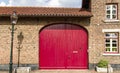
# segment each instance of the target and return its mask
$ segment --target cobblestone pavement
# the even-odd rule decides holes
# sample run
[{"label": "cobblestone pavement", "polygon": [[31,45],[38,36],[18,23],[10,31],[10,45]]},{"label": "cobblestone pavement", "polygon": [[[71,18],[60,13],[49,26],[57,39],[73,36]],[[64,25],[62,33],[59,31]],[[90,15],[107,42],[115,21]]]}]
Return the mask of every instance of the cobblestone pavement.
[{"label": "cobblestone pavement", "polygon": [[[29,73],[99,73],[93,70],[80,70],[82,71],[78,70],[34,70]],[[10,73],[7,71],[0,71],[0,73]],[[112,73],[120,73],[120,71],[115,71]],[[13,71],[13,73],[14,73],[14,72]]]}]

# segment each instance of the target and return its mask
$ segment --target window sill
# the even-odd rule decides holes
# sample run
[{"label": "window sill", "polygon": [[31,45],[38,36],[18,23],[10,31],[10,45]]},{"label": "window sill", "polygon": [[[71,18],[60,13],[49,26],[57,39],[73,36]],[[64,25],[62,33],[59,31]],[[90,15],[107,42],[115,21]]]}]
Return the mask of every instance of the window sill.
[{"label": "window sill", "polygon": [[103,22],[108,23],[119,23],[120,21],[120,20],[103,20]]},{"label": "window sill", "polygon": [[120,56],[120,54],[118,53],[115,54],[111,53],[103,53],[103,56]]}]

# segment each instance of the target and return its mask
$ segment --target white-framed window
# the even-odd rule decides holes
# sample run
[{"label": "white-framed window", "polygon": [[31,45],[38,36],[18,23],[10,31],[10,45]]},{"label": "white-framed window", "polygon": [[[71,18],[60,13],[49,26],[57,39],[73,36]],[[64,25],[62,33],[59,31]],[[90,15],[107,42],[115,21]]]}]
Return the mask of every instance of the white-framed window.
[{"label": "white-framed window", "polygon": [[118,8],[117,4],[106,4],[106,19],[109,20],[117,20],[117,14],[118,16],[117,8],[118,10],[117,6]]},{"label": "white-framed window", "polygon": [[107,33],[106,31],[105,36],[105,52],[108,53],[118,53],[119,52],[118,47],[118,33],[117,32],[113,33],[115,32],[109,32]]}]

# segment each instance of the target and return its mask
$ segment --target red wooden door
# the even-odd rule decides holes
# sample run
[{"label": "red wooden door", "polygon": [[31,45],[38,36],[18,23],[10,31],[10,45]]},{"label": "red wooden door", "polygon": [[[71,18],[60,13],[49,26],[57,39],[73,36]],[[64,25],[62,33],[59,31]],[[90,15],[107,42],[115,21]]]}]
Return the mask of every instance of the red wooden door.
[{"label": "red wooden door", "polygon": [[88,65],[88,57],[87,53],[88,41],[87,32],[82,28],[78,26],[69,24],[58,24],[56,25],[52,25],[47,27],[40,32],[40,45],[39,64],[40,69],[70,69],[68,68],[73,69],[87,69]]}]

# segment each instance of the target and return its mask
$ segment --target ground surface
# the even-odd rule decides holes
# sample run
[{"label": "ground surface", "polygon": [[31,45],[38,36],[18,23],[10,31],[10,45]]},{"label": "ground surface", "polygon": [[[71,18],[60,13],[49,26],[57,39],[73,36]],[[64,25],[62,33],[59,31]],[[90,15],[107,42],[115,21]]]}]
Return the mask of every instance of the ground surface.
[{"label": "ground surface", "polygon": [[[78,70],[34,70],[29,73],[99,73],[93,70],[80,70],[82,71]],[[0,71],[0,73],[10,73],[7,71]],[[112,73],[120,73],[120,71],[115,71]],[[13,73],[14,73],[14,72],[13,71]]]}]

